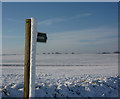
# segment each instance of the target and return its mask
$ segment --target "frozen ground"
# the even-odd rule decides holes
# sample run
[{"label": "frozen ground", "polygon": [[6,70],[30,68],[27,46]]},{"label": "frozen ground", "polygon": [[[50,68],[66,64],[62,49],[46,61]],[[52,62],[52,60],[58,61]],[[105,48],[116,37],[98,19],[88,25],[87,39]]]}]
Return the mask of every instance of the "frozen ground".
[{"label": "frozen ground", "polygon": [[[41,55],[37,55],[36,60],[37,58],[36,75],[36,84],[35,89],[36,87],[35,96],[38,97],[55,97],[53,98],[60,97],[118,97],[118,90],[119,92],[118,81],[119,78],[118,73],[118,55],[114,54],[104,54],[106,55],[98,54],[78,54],[68,55],[70,54],[62,55],[63,54],[55,55],[45,55],[39,54]],[[24,55],[5,55],[7,56],[3,56],[3,65],[1,68],[3,72],[2,73],[2,77],[1,75],[0,79],[2,79],[2,84],[0,87],[0,93],[1,91],[3,97],[23,97],[23,88],[24,80],[23,82],[24,76],[24,66],[23,68],[24,62]]]}]

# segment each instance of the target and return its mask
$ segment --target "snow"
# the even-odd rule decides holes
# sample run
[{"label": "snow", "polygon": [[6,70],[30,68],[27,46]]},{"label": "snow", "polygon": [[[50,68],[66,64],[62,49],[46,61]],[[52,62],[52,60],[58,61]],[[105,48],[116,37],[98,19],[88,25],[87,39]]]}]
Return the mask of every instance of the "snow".
[{"label": "snow", "polygon": [[[64,66],[69,65],[74,65],[78,66],[76,65],[87,66],[118,66],[118,55],[114,54],[104,54],[106,55],[102,54],[55,54],[51,55],[47,54],[43,55],[45,54],[40,54],[36,55],[36,65],[45,66],[49,65],[54,66],[62,65],[62,66],[66,65]],[[4,64],[7,65],[17,65],[21,66],[24,65],[24,55],[19,55],[19,57],[16,55],[8,55],[1,57],[3,58],[2,62],[4,66]]]},{"label": "snow", "polygon": [[[55,55],[57,54],[51,55],[53,54],[47,55],[49,54],[42,55],[44,54],[40,54],[36,56],[37,63],[36,70],[35,93],[35,97],[86,97],[118,97],[118,89],[119,91],[118,83],[119,85],[118,80],[120,79],[118,75],[118,55],[116,54],[104,54],[106,55],[98,54],[61,54]],[[2,78],[2,86],[0,86],[0,92],[2,93],[3,97],[23,97],[24,79],[24,69],[23,65],[24,61],[24,55],[12,55],[10,56],[3,56],[3,67],[1,67],[3,72],[2,73],[2,77],[0,77],[1,80]]]},{"label": "snow", "polygon": [[30,55],[30,82],[29,89],[30,87],[29,93],[29,97],[35,97],[35,75],[36,71],[35,73],[36,69],[36,45],[37,31],[37,23],[35,18],[31,18],[31,43],[30,48],[31,46]]}]

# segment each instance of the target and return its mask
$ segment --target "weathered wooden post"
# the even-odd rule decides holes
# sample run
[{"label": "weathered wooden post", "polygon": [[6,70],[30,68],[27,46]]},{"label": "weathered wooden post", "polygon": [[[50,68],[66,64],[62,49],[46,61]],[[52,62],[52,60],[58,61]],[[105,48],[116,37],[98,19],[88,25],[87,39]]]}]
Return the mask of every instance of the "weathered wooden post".
[{"label": "weathered wooden post", "polygon": [[24,97],[27,98],[29,97],[29,85],[30,71],[30,49],[31,35],[31,19],[26,19],[26,25],[25,38],[25,55],[24,68]]},{"label": "weathered wooden post", "polygon": [[27,19],[26,22],[26,27],[25,42],[25,62],[24,66],[25,64],[24,69],[24,98],[27,99],[33,97],[35,97],[35,79],[36,73],[35,75],[36,71],[35,73],[36,68],[35,70],[36,64],[35,66],[36,58],[36,42],[42,42],[46,43],[47,39],[47,37],[46,33],[41,32],[37,32],[37,23],[35,18],[30,18],[32,19]]}]

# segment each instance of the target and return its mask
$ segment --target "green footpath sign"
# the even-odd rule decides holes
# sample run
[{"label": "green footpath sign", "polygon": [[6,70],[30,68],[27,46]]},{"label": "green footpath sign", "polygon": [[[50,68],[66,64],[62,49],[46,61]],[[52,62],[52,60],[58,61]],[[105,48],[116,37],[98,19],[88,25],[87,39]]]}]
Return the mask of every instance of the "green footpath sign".
[{"label": "green footpath sign", "polygon": [[40,32],[38,32],[37,35],[37,42],[41,42],[46,43],[47,41],[47,37],[46,33]]}]

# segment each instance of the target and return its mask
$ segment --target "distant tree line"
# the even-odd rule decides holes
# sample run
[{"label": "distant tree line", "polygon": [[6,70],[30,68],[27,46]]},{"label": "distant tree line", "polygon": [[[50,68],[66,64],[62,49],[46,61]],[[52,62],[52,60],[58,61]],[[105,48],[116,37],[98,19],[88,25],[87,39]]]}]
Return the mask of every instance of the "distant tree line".
[{"label": "distant tree line", "polygon": [[[66,52],[66,53],[57,52],[44,52],[40,54],[79,54],[81,53],[70,52],[72,53],[68,52],[70,53]],[[120,51],[116,51],[112,52],[105,52],[95,53],[98,54],[120,54]],[[37,54],[39,54],[38,52]]]},{"label": "distant tree line", "polygon": [[76,54],[73,52],[69,53],[65,53],[55,52],[50,52],[52,53],[49,52],[47,53],[41,53],[44,54]]},{"label": "distant tree line", "polygon": [[[37,55],[42,54],[81,54],[76,52],[77,53],[73,52],[69,53],[71,52],[67,53],[69,52],[64,53],[58,52],[45,52],[41,53],[37,53]],[[116,51],[112,52],[105,52],[95,53],[98,54],[120,54],[120,51]],[[0,54],[0,55],[4,56],[13,55],[25,55],[23,54]]]},{"label": "distant tree line", "polygon": [[120,51],[116,51],[112,52],[108,52],[96,53],[99,54],[120,54]]}]

